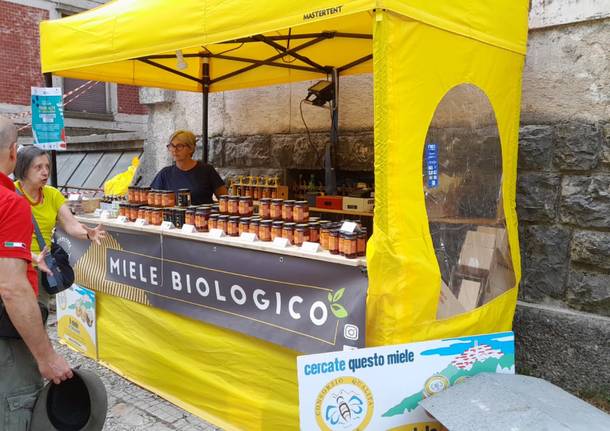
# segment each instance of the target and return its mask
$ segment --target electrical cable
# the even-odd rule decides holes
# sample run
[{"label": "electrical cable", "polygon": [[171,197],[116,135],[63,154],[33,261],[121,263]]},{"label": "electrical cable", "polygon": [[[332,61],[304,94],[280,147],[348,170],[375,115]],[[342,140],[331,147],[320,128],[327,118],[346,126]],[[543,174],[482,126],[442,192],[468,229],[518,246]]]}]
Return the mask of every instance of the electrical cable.
[{"label": "electrical cable", "polygon": [[[305,120],[302,108],[303,104],[306,100],[307,99],[302,99],[299,105],[301,118],[304,125],[306,129],[307,134],[308,142],[313,153],[315,155],[318,151],[311,139],[311,134]],[[319,166],[322,162],[324,154],[324,152],[322,152],[318,157],[316,161],[316,166]]]}]

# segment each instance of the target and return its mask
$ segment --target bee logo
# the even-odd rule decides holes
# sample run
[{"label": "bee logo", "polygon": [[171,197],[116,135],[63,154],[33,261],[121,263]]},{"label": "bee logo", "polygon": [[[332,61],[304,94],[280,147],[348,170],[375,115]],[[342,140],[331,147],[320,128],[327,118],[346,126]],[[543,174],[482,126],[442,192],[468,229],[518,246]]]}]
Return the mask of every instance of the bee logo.
[{"label": "bee logo", "polygon": [[341,377],[333,380],[324,387],[318,396],[315,406],[315,414],[317,423],[322,431],[333,431],[337,430],[354,431],[363,430],[369,423],[372,417],[374,405],[372,394],[367,385],[359,379],[354,377]]}]

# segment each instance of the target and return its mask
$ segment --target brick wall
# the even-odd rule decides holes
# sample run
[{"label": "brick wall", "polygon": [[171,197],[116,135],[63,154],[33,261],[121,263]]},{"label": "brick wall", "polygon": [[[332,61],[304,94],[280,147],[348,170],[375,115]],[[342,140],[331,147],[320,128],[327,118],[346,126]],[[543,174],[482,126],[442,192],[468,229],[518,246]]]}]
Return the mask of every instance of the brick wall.
[{"label": "brick wall", "polygon": [[0,1],[0,103],[30,105],[31,86],[43,86],[43,79],[40,69],[39,30],[39,22],[48,18],[48,11],[41,9]]},{"label": "brick wall", "polygon": [[117,91],[118,101],[118,112],[126,114],[147,114],[148,110],[145,105],[141,105],[139,101],[139,87],[132,86],[126,85],[118,85]]}]

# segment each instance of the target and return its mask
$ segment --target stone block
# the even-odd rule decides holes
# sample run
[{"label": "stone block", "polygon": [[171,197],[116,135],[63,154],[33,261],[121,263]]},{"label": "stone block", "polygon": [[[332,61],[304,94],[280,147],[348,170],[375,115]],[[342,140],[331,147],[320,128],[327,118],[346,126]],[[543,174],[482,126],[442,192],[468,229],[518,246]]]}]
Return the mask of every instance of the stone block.
[{"label": "stone block", "polygon": [[516,357],[515,361],[518,373],[530,375],[543,378],[573,393],[586,392],[600,393],[607,397],[610,393],[610,361],[608,361],[608,352],[610,344],[610,319],[595,315],[530,304],[518,303],[514,323],[516,346]]},{"label": "stone block", "polygon": [[311,144],[306,134],[291,134],[273,135],[271,138],[271,150],[274,166],[285,168],[314,169],[319,169],[323,168],[324,153],[326,144],[330,141],[330,135],[326,133],[311,133]]},{"label": "stone block", "polygon": [[173,103],[175,100],[175,91],[156,88],[141,87],[139,90],[139,98],[141,104],[149,105],[162,104]]},{"label": "stone block", "polygon": [[580,271],[572,271],[569,276],[567,291],[567,301],[570,306],[582,310],[605,316],[610,317],[610,275],[606,274]]},{"label": "stone block", "polygon": [[569,250],[571,235],[571,231],[567,228],[556,226],[552,227],[540,225],[532,225],[520,230],[522,251],[522,277],[520,294],[522,298],[533,301],[543,301],[552,298],[561,300],[564,296],[567,274],[567,269],[569,265]]},{"label": "stone block", "polygon": [[226,167],[275,167],[274,160],[271,154],[271,136],[266,136],[256,135],[254,136],[230,137],[225,139],[224,144],[224,163]]},{"label": "stone block", "polygon": [[521,221],[544,222],[552,221],[556,218],[560,185],[560,177],[554,174],[536,173],[520,173],[518,177],[516,199],[518,216]]},{"label": "stone block", "polygon": [[603,128],[602,139],[602,157],[601,162],[606,165],[610,165],[610,123],[606,123]]},{"label": "stone block", "polygon": [[224,166],[224,142],[223,138],[219,137],[209,138],[209,150],[208,159],[211,164],[216,167]]},{"label": "stone block", "polygon": [[340,135],[337,147],[336,157],[337,169],[357,171],[374,171],[374,144],[372,131],[371,132],[361,133]]},{"label": "stone block", "polygon": [[553,130],[551,126],[530,125],[521,127],[519,137],[519,154],[518,165],[519,169],[548,170],[551,164],[553,151]]},{"label": "stone block", "polygon": [[610,224],[610,175],[606,174],[597,174],[588,176],[567,176],[563,178],[562,185],[560,202],[560,212],[562,222],[576,225],[583,227],[592,227],[607,228]]},{"label": "stone block", "polygon": [[593,125],[578,123],[567,123],[555,126],[555,146],[553,162],[555,168],[562,170],[574,170],[583,171],[593,169],[598,165],[601,154],[601,134],[599,128]]},{"label": "stone block", "polygon": [[574,233],[571,248],[571,258],[573,262],[594,266],[610,271],[610,233],[603,232],[583,231],[578,231]]}]

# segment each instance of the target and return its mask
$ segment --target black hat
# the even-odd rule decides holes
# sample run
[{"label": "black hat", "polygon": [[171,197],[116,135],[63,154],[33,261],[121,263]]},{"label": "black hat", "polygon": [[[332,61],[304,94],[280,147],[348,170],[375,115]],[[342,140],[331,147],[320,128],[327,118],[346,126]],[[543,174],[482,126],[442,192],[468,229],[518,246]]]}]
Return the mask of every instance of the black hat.
[{"label": "black hat", "polygon": [[107,409],[107,396],[104,384],[96,374],[87,370],[73,370],[74,377],[57,385],[50,382],[43,388],[35,404],[30,425],[30,431],[101,431],[105,421]]}]

